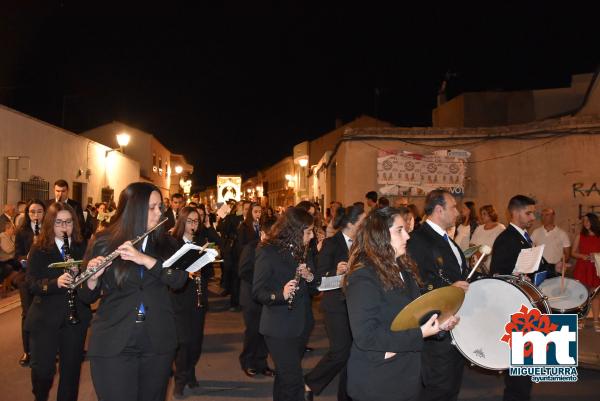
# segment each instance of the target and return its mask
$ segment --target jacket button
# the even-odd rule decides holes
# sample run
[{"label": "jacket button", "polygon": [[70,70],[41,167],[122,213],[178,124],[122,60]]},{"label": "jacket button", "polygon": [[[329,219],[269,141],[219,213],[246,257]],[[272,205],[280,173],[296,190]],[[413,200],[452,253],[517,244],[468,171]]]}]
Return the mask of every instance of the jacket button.
[{"label": "jacket button", "polygon": [[140,292],[141,291],[143,291],[143,287],[141,284],[139,287]]}]

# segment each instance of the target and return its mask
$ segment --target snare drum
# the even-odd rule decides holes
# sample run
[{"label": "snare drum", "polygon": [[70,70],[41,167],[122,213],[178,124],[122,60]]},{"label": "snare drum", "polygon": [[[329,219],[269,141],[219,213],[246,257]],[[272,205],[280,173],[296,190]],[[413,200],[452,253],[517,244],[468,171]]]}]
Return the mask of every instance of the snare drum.
[{"label": "snare drum", "polygon": [[569,278],[564,278],[564,291],[561,292],[561,277],[555,277],[544,281],[539,287],[541,291],[547,298],[549,304],[552,310],[557,313],[570,314],[577,314],[579,319],[585,318],[589,310],[590,298],[588,290],[584,285],[577,280]]},{"label": "snare drum", "polygon": [[518,312],[524,304],[528,309],[537,308],[544,314],[550,313],[550,308],[544,296],[530,283],[512,275],[478,279],[471,283],[466,293],[464,302],[457,314],[460,318],[460,322],[451,332],[454,344],[466,359],[475,365],[492,370],[504,370],[509,368],[510,362],[510,348],[508,344],[500,341],[501,337],[505,334],[505,326],[510,320],[510,316]]}]

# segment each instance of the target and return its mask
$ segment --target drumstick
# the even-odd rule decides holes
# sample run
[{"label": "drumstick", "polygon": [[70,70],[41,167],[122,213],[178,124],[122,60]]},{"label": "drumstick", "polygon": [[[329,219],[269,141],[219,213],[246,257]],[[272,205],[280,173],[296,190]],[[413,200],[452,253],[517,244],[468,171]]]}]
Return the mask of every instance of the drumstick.
[{"label": "drumstick", "polygon": [[566,270],[564,253],[563,252],[562,261],[562,265],[561,284],[560,294],[564,293],[565,273]]},{"label": "drumstick", "polygon": [[481,255],[477,261],[474,267],[473,267],[466,280],[469,281],[472,276],[479,266],[480,264],[487,255],[491,253],[491,249],[490,247],[486,245],[482,245],[480,248]]}]

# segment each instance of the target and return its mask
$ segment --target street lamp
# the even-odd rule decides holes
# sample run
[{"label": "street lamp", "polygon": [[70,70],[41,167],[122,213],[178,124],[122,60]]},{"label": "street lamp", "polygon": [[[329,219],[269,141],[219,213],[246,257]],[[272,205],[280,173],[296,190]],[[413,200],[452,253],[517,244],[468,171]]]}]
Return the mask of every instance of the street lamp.
[{"label": "street lamp", "polygon": [[117,151],[117,150],[122,152],[124,147],[125,147],[129,144],[130,140],[130,135],[124,132],[121,133],[116,135],[117,142],[119,146],[118,148],[107,150],[105,154],[105,157],[107,157],[109,153],[113,151]]},{"label": "street lamp", "polygon": [[298,160],[298,165],[299,163],[300,167],[304,167],[303,168],[307,166],[308,164],[308,159],[306,158],[302,158]]},{"label": "street lamp", "polygon": [[176,175],[177,174],[181,174],[183,170],[183,167],[181,165],[177,165],[175,168]]}]

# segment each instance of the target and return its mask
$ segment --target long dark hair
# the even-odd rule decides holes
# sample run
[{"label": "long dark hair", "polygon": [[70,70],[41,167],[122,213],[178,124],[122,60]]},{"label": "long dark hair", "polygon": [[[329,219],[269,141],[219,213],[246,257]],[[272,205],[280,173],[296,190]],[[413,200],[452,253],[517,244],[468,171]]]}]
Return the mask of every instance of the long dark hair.
[{"label": "long dark hair", "polygon": [[472,201],[466,201],[462,204],[469,209],[469,215],[467,219],[466,220],[463,216],[461,224],[466,224],[464,223],[472,224],[478,221],[476,207],[475,208],[475,203]]},{"label": "long dark hair", "polygon": [[[46,207],[43,201],[38,199],[32,199],[27,203],[25,211],[25,217],[18,228],[20,230],[31,226],[32,221],[29,215],[29,210],[32,205],[40,205],[42,208],[44,212],[44,216],[45,218],[46,211]],[[43,220],[39,222],[40,226],[40,228],[43,221]]]},{"label": "long dark hair", "polygon": [[83,239],[80,232],[79,221],[73,208],[68,204],[60,202],[55,202],[50,205],[45,213],[40,232],[40,236],[38,241],[39,247],[49,252],[56,245],[55,240],[54,225],[58,212],[62,211],[66,211],[70,213],[73,223],[73,227],[71,237],[71,242],[79,244],[83,241]]},{"label": "long dark hair", "polygon": [[[191,213],[196,213],[200,220],[200,215],[196,207],[187,206],[182,208],[179,212],[178,218],[173,229],[172,236],[178,240],[182,240],[185,230],[186,221]],[[199,221],[197,230],[202,227],[203,223],[202,221]]]},{"label": "long dark hair", "polygon": [[243,224],[245,225],[251,229],[253,229],[254,225],[253,210],[253,208],[257,207],[261,207],[259,203],[255,202],[251,202],[248,210],[244,218]]},{"label": "long dark hair", "polygon": [[336,212],[336,216],[333,222],[333,228],[336,230],[343,229],[350,223],[354,224],[358,221],[360,217],[364,212],[364,204],[355,204],[344,208],[338,208]]},{"label": "long dark hair", "polygon": [[[161,195],[160,189],[151,183],[141,182],[136,182],[127,186],[120,194],[117,209],[115,214],[111,219],[111,225],[98,234],[96,241],[106,243],[108,253],[112,252],[125,242],[133,239],[146,231],[147,231],[148,211],[148,204],[152,192],[156,192]],[[132,262],[117,258],[113,263],[114,269],[114,273],[117,284],[120,287],[127,277],[129,273],[129,267],[137,266]],[[149,238],[157,242],[162,234],[162,227],[160,227],[151,233]]]},{"label": "long dark hair", "polygon": [[[588,213],[583,217],[587,217],[590,223],[590,231],[595,234],[593,235],[600,236],[600,220],[596,214],[594,213]],[[586,236],[590,235],[589,234],[584,226],[582,224],[581,234]]]},{"label": "long dark hair", "polygon": [[389,290],[405,286],[400,273],[407,270],[420,285],[421,282],[415,264],[406,254],[396,259],[396,253],[391,243],[390,229],[393,225],[396,216],[401,216],[401,212],[397,208],[386,207],[372,210],[363,221],[361,227],[358,231],[352,247],[348,262],[349,268],[347,275],[351,276],[353,272],[368,265],[373,267],[385,290]]},{"label": "long dark hair", "polygon": [[306,211],[299,208],[291,207],[286,210],[279,218],[271,228],[268,234],[268,238],[260,244],[262,246],[270,244],[284,249],[288,249],[296,258],[303,254],[305,246],[303,242],[304,230],[313,225],[313,217]]}]

